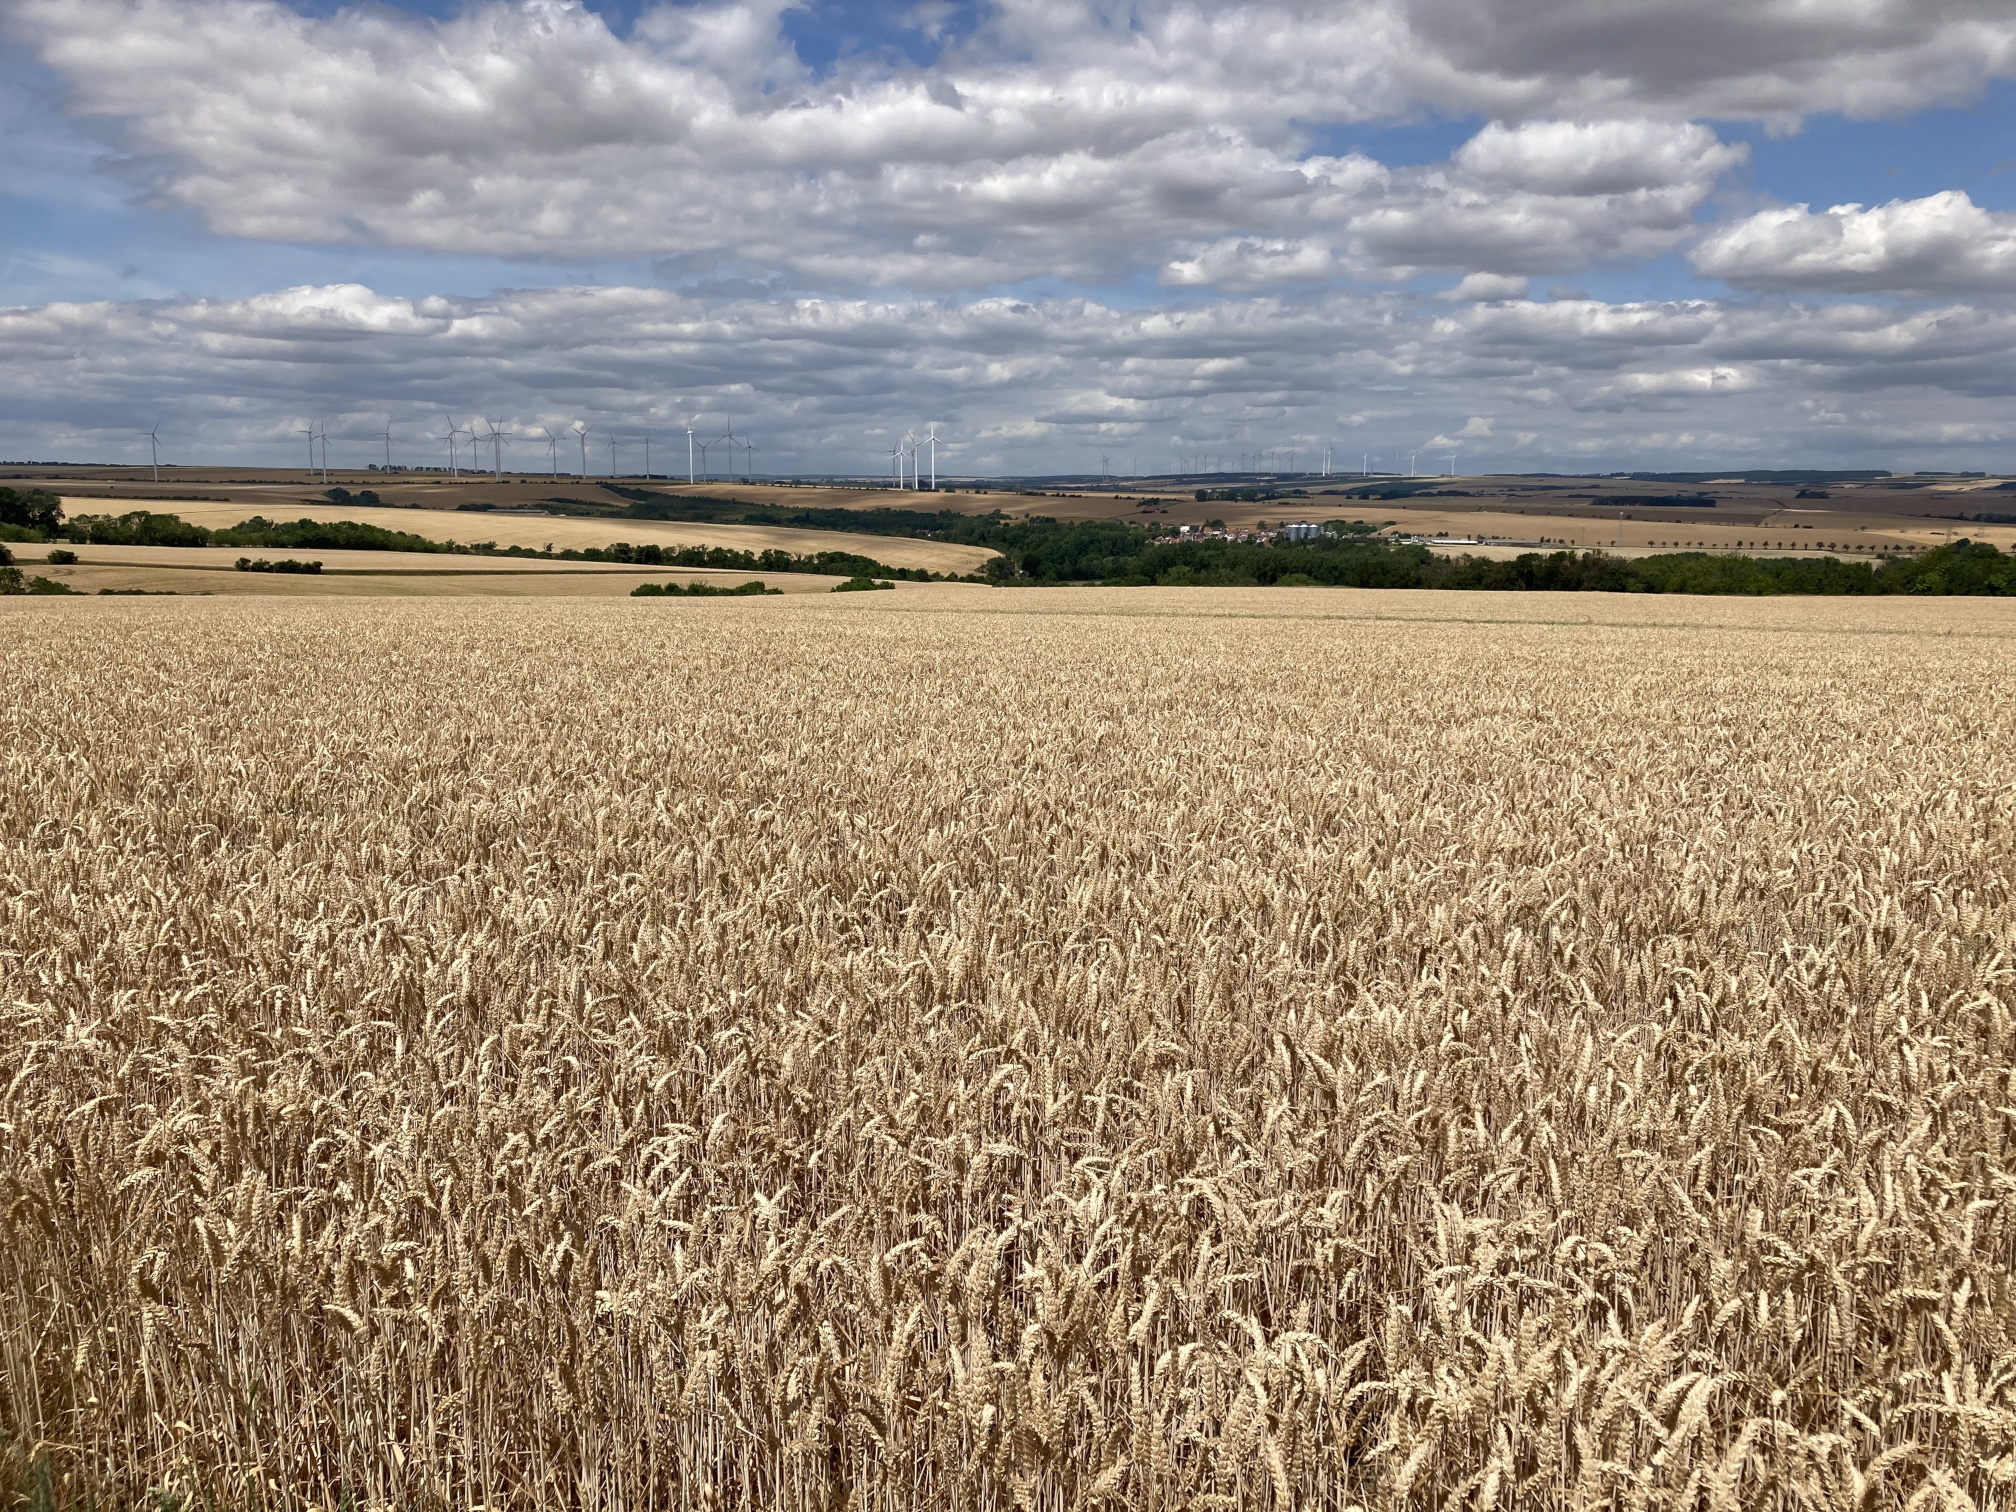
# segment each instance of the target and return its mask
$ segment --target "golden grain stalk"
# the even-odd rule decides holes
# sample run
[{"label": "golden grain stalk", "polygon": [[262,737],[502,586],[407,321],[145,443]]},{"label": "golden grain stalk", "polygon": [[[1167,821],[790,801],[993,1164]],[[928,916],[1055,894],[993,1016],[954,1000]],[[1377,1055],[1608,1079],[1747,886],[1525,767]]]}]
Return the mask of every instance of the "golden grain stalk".
[{"label": "golden grain stalk", "polygon": [[2011,855],[2016,725],[2006,674],[2016,620],[1996,604],[1765,606],[1528,599],[1509,613],[1621,624],[1407,623],[1421,597],[1275,593],[980,595],[927,590],[885,607],[809,598],[702,604],[10,601],[0,614],[0,1456],[10,1493],[56,1506],[663,1508],[1990,1507],[2016,1498]]}]

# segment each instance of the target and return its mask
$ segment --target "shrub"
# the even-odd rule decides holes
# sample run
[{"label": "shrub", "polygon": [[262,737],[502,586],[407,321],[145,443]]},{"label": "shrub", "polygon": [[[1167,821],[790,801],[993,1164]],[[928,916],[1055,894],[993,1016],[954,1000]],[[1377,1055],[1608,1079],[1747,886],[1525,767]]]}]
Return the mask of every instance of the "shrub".
[{"label": "shrub", "polygon": [[67,565],[76,563],[80,560],[76,552],[67,549],[57,548],[48,552],[46,558],[47,563],[54,565]]},{"label": "shrub", "polygon": [[855,576],[837,585],[831,591],[836,593],[845,592],[884,590],[893,590],[895,583],[888,581],[878,581],[868,576]]}]

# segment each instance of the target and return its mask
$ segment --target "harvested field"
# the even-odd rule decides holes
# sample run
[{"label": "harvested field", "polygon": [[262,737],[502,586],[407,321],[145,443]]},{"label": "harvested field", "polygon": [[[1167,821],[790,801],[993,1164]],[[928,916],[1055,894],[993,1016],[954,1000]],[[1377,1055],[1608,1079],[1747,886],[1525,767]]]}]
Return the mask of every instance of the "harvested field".
[{"label": "harvested field", "polygon": [[2016,1100],[2013,605],[1989,600],[1850,602],[1217,590],[997,592],[941,589],[716,603],[0,600],[0,1215],[0,1466],[51,1506],[474,1507],[1921,1508],[2006,1505],[2016,1482]]},{"label": "harvested field", "polygon": [[[532,564],[520,571],[508,559],[395,553],[300,552],[296,554],[325,561],[322,574],[243,573],[206,563],[86,561],[74,566],[30,568],[86,595],[100,591],[271,597],[622,597],[643,583],[698,582],[731,587],[754,577],[785,593],[829,593],[842,578],[811,574],[775,574],[697,569],[610,567],[584,563]],[[330,559],[369,558],[368,564],[338,566]],[[112,557],[130,549],[98,548]],[[207,556],[201,548],[183,554]]]},{"label": "harvested field", "polygon": [[[775,548],[804,556],[825,551],[850,551],[889,565],[955,574],[981,571],[993,553],[983,548],[925,539],[777,527],[558,516],[529,516],[447,510],[374,508],[297,503],[263,504],[267,517],[280,520],[356,521],[437,541],[484,542],[539,550],[550,544],[558,550],[604,548],[619,540],[642,545],[719,547],[756,553]],[[148,506],[212,530],[231,527],[259,512],[243,504],[167,503]],[[63,502],[67,515],[108,512],[111,506],[106,500],[68,497]],[[316,554],[297,548],[291,555]]]}]

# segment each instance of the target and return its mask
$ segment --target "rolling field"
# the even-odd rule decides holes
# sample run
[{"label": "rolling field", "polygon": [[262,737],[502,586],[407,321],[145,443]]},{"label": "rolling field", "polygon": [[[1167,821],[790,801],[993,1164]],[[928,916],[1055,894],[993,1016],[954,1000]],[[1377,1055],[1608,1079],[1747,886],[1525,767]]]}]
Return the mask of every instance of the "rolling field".
[{"label": "rolling field", "polygon": [[[412,534],[434,541],[492,542],[499,546],[566,549],[603,548],[618,540],[640,545],[721,547],[758,553],[774,548],[801,555],[836,550],[862,554],[889,565],[949,573],[979,572],[993,553],[983,548],[933,540],[763,526],[555,516],[520,516],[438,510],[311,505],[297,502],[262,505],[268,518],[284,520],[355,521]],[[132,504],[178,515],[189,522],[212,530],[235,525],[260,511],[242,504],[176,503]],[[62,500],[67,515],[102,513],[127,502],[73,497]]]},{"label": "rolling field", "polygon": [[0,1488],[48,1505],[369,1508],[1964,1508],[2016,1498],[2016,919],[2016,713],[2006,689],[2016,610],[2007,600],[1719,600],[1304,590],[973,590],[694,602],[0,601],[0,1293]]},{"label": "rolling field", "polygon": [[[624,597],[641,583],[704,582],[729,587],[758,576],[770,587],[792,593],[829,592],[841,578],[814,574],[763,574],[742,570],[683,569],[505,557],[321,549],[102,546],[82,544],[66,547],[79,557],[77,564],[49,566],[36,559],[46,554],[36,546],[14,548],[24,571],[49,577],[81,593],[94,594],[100,589],[157,593],[304,597],[353,596],[388,597]],[[247,556],[271,560],[292,558],[321,561],[324,571],[314,575],[235,571],[235,560]]]}]

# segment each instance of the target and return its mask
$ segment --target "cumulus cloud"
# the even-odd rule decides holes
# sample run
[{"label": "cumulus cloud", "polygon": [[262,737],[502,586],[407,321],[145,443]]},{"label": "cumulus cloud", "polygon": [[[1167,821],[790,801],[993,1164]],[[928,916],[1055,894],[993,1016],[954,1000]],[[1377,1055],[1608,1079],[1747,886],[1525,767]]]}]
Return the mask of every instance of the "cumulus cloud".
[{"label": "cumulus cloud", "polygon": [[[327,416],[339,463],[371,461],[388,421],[406,461],[431,457],[441,411],[494,416],[523,437],[579,419],[630,440],[732,413],[776,470],[874,473],[892,432],[937,419],[948,472],[1088,471],[1101,453],[1164,469],[1174,453],[1304,450],[1461,450],[1465,466],[1580,469],[1687,464],[1950,465],[1996,443],[2016,449],[2016,316],[1994,310],[1573,301],[1448,304],[1403,295],[1227,298],[1209,305],[1120,310],[1082,299],[709,301],[658,288],[523,289],[484,299],[402,298],[351,285],[283,290],[248,299],[72,304],[0,311],[0,412],[9,416],[0,454],[109,459],[133,456],[132,417],[163,418],[175,459],[291,462],[302,416]],[[1974,465],[2008,463],[1990,449]]]},{"label": "cumulus cloud", "polygon": [[1930,295],[2016,293],[2016,213],[1991,212],[1975,205],[1964,190],[1866,208],[1846,203],[1816,214],[1805,205],[1763,211],[1712,232],[1690,253],[1695,270],[1745,288],[1769,290],[1802,289]]},{"label": "cumulus cloud", "polygon": [[2002,0],[1554,0],[1410,0],[1403,6],[1414,51],[1399,67],[1412,91],[1460,108],[1502,115],[1544,113],[1567,116],[1655,115],[1792,120],[1821,110],[1871,117],[1972,99],[1988,81],[2016,71],[2016,18]]},{"label": "cumulus cloud", "polygon": [[[1122,15],[1090,0],[1008,0],[928,69],[855,61],[822,78],[800,63],[778,25],[785,0],[656,7],[622,38],[573,0],[491,0],[444,21],[361,7],[310,17],[271,0],[11,0],[11,25],[69,85],[72,110],[99,120],[130,149],[124,165],[157,206],[192,208],[214,231],[278,241],[349,242],[528,258],[645,257],[669,269],[710,261],[805,288],[977,289],[1041,276],[1099,285],[1158,268],[1164,282],[1239,292],[1335,279],[1405,279],[1422,270],[1525,276],[1665,253],[1691,230],[1695,213],[1743,152],[1703,125],[1629,103],[1632,70],[1657,60],[1646,30],[1611,27],[1609,64],[1583,49],[1553,59],[1531,42],[1566,12],[1545,6],[1504,52],[1532,73],[1480,72],[1451,50],[1463,31],[1447,5],[1392,0],[1204,6],[1147,0]],[[1504,113],[1439,167],[1391,169],[1362,155],[1311,153],[1310,124],[1389,117],[1429,100]],[[1894,17],[1875,29],[1845,16],[1811,46],[1863,36],[1868,59],[1946,44],[1951,25]],[[1992,61],[2009,24],[1980,19],[1967,34]],[[1593,113],[1586,121],[1538,117],[1549,97]],[[1711,7],[1704,26],[1742,29],[1740,14]],[[1801,13],[1826,12],[1837,0],[1802,0]]]},{"label": "cumulus cloud", "polygon": [[1529,280],[1524,277],[1485,273],[1472,273],[1463,278],[1447,297],[1456,300],[1489,300],[1522,299],[1527,296]]}]

